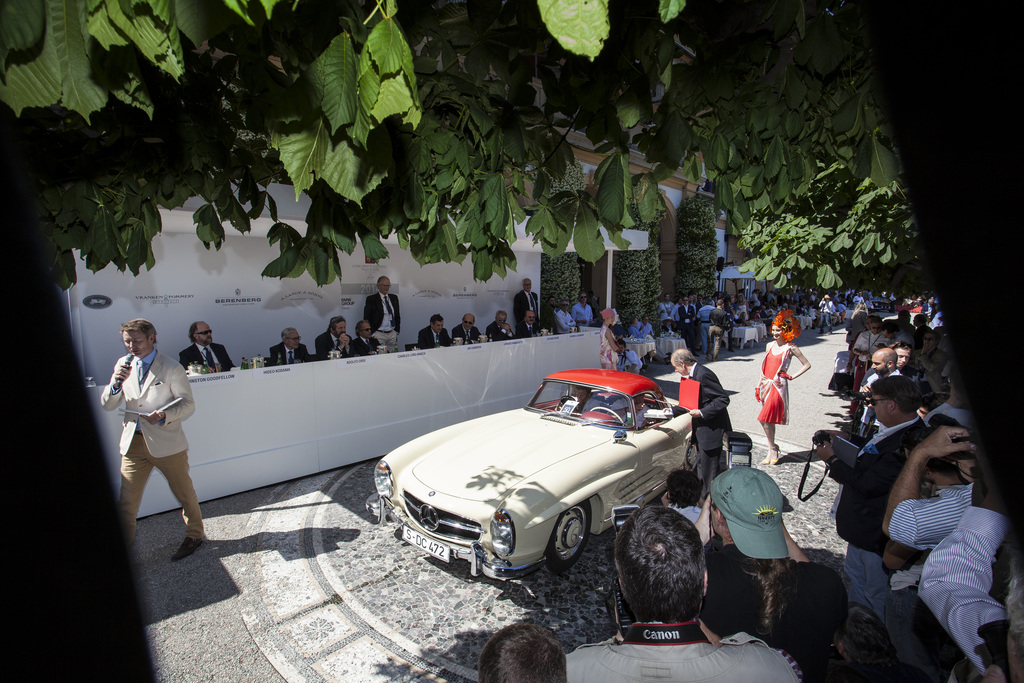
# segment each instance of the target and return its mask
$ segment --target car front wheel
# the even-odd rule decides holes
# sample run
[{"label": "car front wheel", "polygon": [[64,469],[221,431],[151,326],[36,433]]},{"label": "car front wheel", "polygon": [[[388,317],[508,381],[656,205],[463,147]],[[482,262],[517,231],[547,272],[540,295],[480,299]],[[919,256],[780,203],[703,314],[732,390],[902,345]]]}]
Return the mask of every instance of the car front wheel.
[{"label": "car front wheel", "polygon": [[545,564],[550,571],[557,574],[563,573],[573,566],[582,554],[590,535],[590,506],[589,501],[583,501],[560,514],[557,520],[545,552]]}]

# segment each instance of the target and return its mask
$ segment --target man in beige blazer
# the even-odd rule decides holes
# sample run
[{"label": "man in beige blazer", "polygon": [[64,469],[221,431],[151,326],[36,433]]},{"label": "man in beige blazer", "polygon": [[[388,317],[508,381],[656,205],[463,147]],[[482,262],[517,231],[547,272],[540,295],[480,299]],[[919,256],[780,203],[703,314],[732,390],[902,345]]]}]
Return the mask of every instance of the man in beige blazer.
[{"label": "man in beige blazer", "polygon": [[187,454],[188,444],[181,426],[181,421],[191,416],[195,408],[192,392],[185,371],[178,362],[156,350],[156,330],[150,321],[140,318],[123,323],[121,327],[122,339],[130,354],[117,362],[110,383],[102,394],[101,403],[105,410],[113,410],[123,405],[127,408],[120,444],[121,462],[121,487],[118,507],[127,541],[131,545],[136,531],[136,518],[146,483],[155,466],[165,475],[172,492],[183,507],[183,517],[187,527],[186,538],[171,559],[175,561],[190,555],[201,545],[204,529],[196,492],[190,477]]}]

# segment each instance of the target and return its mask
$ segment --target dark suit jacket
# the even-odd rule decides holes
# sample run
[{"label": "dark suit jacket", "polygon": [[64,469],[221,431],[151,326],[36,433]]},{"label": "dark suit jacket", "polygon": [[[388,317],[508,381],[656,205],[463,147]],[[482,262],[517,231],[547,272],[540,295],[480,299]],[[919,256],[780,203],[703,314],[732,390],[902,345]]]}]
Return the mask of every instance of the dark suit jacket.
[{"label": "dark suit jacket", "polygon": [[[280,344],[270,347],[270,358],[266,365],[270,366],[278,364],[278,358],[281,358],[281,364],[286,364],[287,350],[282,341]],[[317,360],[316,356],[309,354],[305,345],[300,343],[294,352],[294,360],[304,362],[302,363],[313,362]]]},{"label": "dark suit jacket", "polygon": [[[429,325],[418,332],[417,346],[421,349],[430,349],[435,348],[434,337],[433,332]],[[442,328],[438,335],[440,346],[445,347],[451,346],[451,339],[447,331]]]},{"label": "dark suit jacket", "polygon": [[510,329],[507,333],[504,329],[498,327],[497,322],[491,322],[486,329],[487,336],[493,341],[502,341],[515,338],[514,330]]},{"label": "dark suit jacket", "polygon": [[909,430],[922,425],[919,419],[910,425],[889,435],[874,445],[874,452],[865,452],[863,448],[854,467],[850,466],[837,459],[830,464],[829,476],[844,486],[836,514],[836,530],[840,537],[857,547],[880,555],[884,552],[886,537],[881,528],[891,487],[906,461],[900,446],[903,435]]},{"label": "dark suit jacket", "polygon": [[465,330],[461,323],[452,328],[450,337],[454,340],[456,338],[462,338],[466,340],[466,343],[476,343],[480,336],[479,330],[474,326],[472,326],[469,332],[468,339]]},{"label": "dark suit jacket", "polygon": [[[515,295],[513,310],[516,323],[521,322],[523,319],[526,311],[530,309],[526,291],[522,290]],[[539,318],[540,315],[539,300],[537,293],[532,291],[529,293],[533,303],[533,309]]]},{"label": "dark suit jacket", "polygon": [[535,321],[530,330],[524,320],[518,323],[515,329],[515,338],[528,338],[539,335],[540,331],[540,325]]},{"label": "dark suit jacket", "polygon": [[[190,344],[187,348],[182,350],[179,354],[179,362],[186,370],[189,364],[194,362],[205,363],[205,359],[198,350],[195,344]],[[223,345],[212,343],[210,345],[212,351],[216,358],[220,362],[223,372],[230,369],[235,366]]]},{"label": "dark suit jacket", "polygon": [[714,372],[699,364],[694,367],[691,377],[700,384],[700,391],[698,399],[698,408],[704,417],[693,419],[693,429],[696,440],[702,451],[707,452],[722,448],[723,432],[733,430],[727,409],[729,398]]},{"label": "dark suit jacket", "polygon": [[350,346],[353,356],[363,356],[370,355],[377,352],[380,342],[376,339],[372,337],[366,339],[357,336],[352,339]]},{"label": "dark suit jacket", "polygon": [[[329,330],[317,336],[314,343],[316,354],[316,360],[324,361],[328,359],[328,354],[334,347],[334,339]],[[340,349],[342,357],[349,357],[353,355],[351,349],[351,342],[349,347]]]},{"label": "dark suit jacket", "polygon": [[[369,322],[371,328],[371,332],[376,332],[379,328],[384,318],[385,310],[379,293],[375,293],[367,297],[364,307],[363,318]],[[392,294],[388,294],[393,310],[394,328],[396,332],[400,332],[400,316],[399,301],[397,295]]]}]

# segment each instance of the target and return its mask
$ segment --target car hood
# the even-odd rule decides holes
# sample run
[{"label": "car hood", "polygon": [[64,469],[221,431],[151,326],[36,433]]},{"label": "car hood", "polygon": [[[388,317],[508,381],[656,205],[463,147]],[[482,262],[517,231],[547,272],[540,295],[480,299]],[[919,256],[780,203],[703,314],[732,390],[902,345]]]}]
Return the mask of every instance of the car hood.
[{"label": "car hood", "polygon": [[500,500],[508,491],[529,483],[535,474],[553,464],[609,442],[613,439],[614,431],[600,427],[542,419],[541,415],[523,409],[475,420],[456,436],[422,454],[412,467],[412,473],[418,482],[427,488],[458,498],[480,502]]}]

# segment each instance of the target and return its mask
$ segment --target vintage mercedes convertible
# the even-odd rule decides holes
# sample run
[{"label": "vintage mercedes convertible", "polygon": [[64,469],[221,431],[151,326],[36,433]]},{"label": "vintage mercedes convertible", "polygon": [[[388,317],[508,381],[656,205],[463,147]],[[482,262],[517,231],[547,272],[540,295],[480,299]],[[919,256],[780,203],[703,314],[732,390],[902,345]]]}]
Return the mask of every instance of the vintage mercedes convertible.
[{"label": "vintage mercedes convertible", "polygon": [[377,493],[367,499],[367,508],[381,524],[388,518],[401,524],[402,539],[444,562],[460,559],[469,561],[471,574],[500,579],[517,578],[543,565],[555,573],[566,571],[579,559],[591,533],[597,534],[612,526],[612,507],[630,503],[644,504],[662,493],[667,474],[683,462],[691,431],[691,418],[685,414],[674,416],[673,408],[655,382],[642,376],[610,370],[582,369],[557,372],[546,377],[526,407],[464,422],[420,437],[394,450],[376,464],[374,478]]}]

